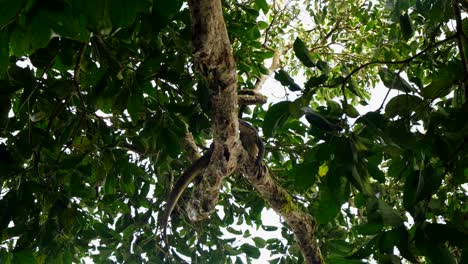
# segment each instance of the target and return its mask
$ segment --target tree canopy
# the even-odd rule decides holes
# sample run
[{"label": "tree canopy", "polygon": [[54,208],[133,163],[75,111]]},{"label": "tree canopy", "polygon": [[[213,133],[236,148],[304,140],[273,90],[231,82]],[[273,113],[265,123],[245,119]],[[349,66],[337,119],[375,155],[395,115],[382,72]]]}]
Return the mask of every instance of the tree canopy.
[{"label": "tree canopy", "polygon": [[[329,0],[132,0],[1,0],[0,11],[0,263],[83,263],[86,257],[97,263],[183,263],[248,263],[259,258],[261,248],[271,253],[270,263],[457,263],[468,261],[468,101],[468,3],[463,0]],[[170,217],[167,240],[163,239],[162,219],[174,182],[209,152],[209,156],[198,176],[182,195]],[[375,88],[388,92],[378,107],[365,113],[360,106],[367,105]],[[261,213],[269,207],[281,216],[281,227],[266,225]],[[264,93],[281,87],[286,96],[273,102]],[[246,142],[257,142],[260,137],[266,153],[252,153]],[[282,237],[266,238],[252,235],[254,228],[278,233]],[[273,81],[277,88],[266,86]]]}]

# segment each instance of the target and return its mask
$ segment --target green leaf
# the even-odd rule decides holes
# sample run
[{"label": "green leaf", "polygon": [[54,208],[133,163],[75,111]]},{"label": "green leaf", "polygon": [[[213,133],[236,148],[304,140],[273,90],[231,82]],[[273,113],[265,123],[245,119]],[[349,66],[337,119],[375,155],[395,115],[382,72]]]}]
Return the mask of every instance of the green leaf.
[{"label": "green leaf", "polygon": [[256,247],[259,248],[264,248],[267,244],[265,240],[263,238],[259,237],[256,237],[252,238],[254,242]]},{"label": "green leaf", "polygon": [[73,82],[74,81],[61,79],[57,80],[53,79],[55,80],[51,80],[51,82],[48,87],[47,92],[49,92],[53,95],[59,99],[63,99],[67,97],[73,92],[76,90]]},{"label": "green leaf", "polygon": [[314,210],[314,214],[319,224],[327,224],[335,218],[340,211],[341,206],[341,202],[337,201],[336,196],[336,190],[331,190],[327,188],[322,188],[320,191],[319,202],[318,207]]},{"label": "green leaf", "polygon": [[355,230],[359,233],[363,235],[373,235],[378,233],[383,229],[384,225],[380,223],[368,223],[364,224],[358,225],[352,228]]},{"label": "green leaf", "polygon": [[[465,17],[462,22],[462,27],[463,33],[465,36],[468,35],[468,18]],[[468,4],[464,4],[467,6],[468,6]]]},{"label": "green leaf", "polygon": [[437,80],[433,80],[430,84],[423,88],[421,94],[424,98],[429,99],[434,99],[438,98],[443,97],[450,93],[453,87],[453,83],[449,81],[442,79],[435,79]]},{"label": "green leaf", "polygon": [[159,55],[155,55],[157,56],[146,58],[138,68],[137,72],[137,76],[144,79],[149,78],[153,75],[159,72],[161,68],[162,57]]},{"label": "green leaf", "polygon": [[443,177],[443,173],[435,169],[428,165],[422,172],[415,172],[409,175],[405,183],[404,196],[404,204],[405,208],[409,210],[416,203],[424,199],[431,197],[434,192],[438,189],[442,182]]},{"label": "green leaf", "polygon": [[306,83],[305,86],[306,90],[310,90],[310,89],[318,87],[326,82],[328,78],[327,74],[323,74],[319,76],[318,77],[314,76],[309,79]]},{"label": "green leaf", "polygon": [[332,239],[334,240],[328,240],[326,243],[328,249],[335,254],[337,254],[345,256],[349,255],[350,252],[351,254],[352,247],[349,243],[343,240],[338,240]]},{"label": "green leaf", "polygon": [[347,258],[356,259],[363,259],[368,257],[373,253],[375,248],[379,242],[381,238],[381,234],[378,234],[368,241],[368,242],[361,246],[362,245],[358,245],[359,248],[351,255]]},{"label": "green leaf", "polygon": [[450,19],[453,14],[452,11],[451,1],[447,0],[436,0],[438,1],[434,1],[432,5],[430,5],[429,15],[428,18],[432,23],[437,24],[446,20]]},{"label": "green leaf", "polygon": [[330,66],[325,62],[321,60],[319,60],[316,65],[318,69],[320,69],[324,74],[328,75],[328,74],[330,71]]},{"label": "green leaf", "polygon": [[352,118],[357,118],[359,115],[359,113],[355,107],[349,104],[345,104],[347,105],[343,105],[343,107],[345,111],[346,115]]},{"label": "green leaf", "polygon": [[376,259],[378,263],[383,263],[396,264],[400,264],[401,262],[400,256],[395,255],[390,253],[382,253],[384,254],[379,254],[374,258]]},{"label": "green leaf", "polygon": [[454,180],[454,184],[459,185],[463,184],[468,182],[468,166],[465,165],[468,164],[468,157],[463,158],[465,159],[460,159],[459,161],[455,162],[454,174],[453,179]]},{"label": "green leaf", "polygon": [[48,13],[44,12],[40,12],[37,16],[34,17],[30,23],[28,32],[30,43],[30,51],[31,53],[36,50],[40,48],[46,47],[48,43],[52,36],[52,31],[49,25],[48,17]]},{"label": "green leaf", "polygon": [[243,232],[241,230],[237,230],[229,226],[227,227],[226,228],[226,229],[229,233],[237,235],[242,235]]},{"label": "green leaf", "polygon": [[[12,258],[12,254],[14,253],[8,252],[2,249],[1,251],[0,249],[0,263],[11,264]],[[39,264],[41,264],[40,262]]]},{"label": "green leaf", "polygon": [[385,173],[381,170],[379,168],[377,164],[373,164],[370,162],[366,165],[368,165],[367,169],[371,177],[375,179],[380,183],[385,183]]},{"label": "green leaf", "polygon": [[132,169],[130,168],[131,164],[122,164],[121,168],[120,189],[124,192],[128,194],[129,196],[133,196],[135,192],[134,176],[133,173]]},{"label": "green leaf", "polygon": [[300,91],[301,89],[301,87],[295,83],[294,79],[285,71],[282,69],[275,73],[275,79],[279,81],[282,85],[287,87],[292,91]]},{"label": "green leaf", "polygon": [[380,252],[385,253],[393,253],[393,250],[396,245],[398,245],[399,241],[399,233],[397,229],[391,229],[393,230],[384,231],[380,240],[379,246]]},{"label": "green leaf", "polygon": [[367,201],[366,197],[361,193],[357,193],[355,199],[354,199],[356,207],[358,208],[362,208],[366,205]]},{"label": "green leaf", "polygon": [[63,263],[66,264],[72,264],[73,262],[73,256],[72,252],[71,252],[67,250],[63,254]]},{"label": "green leaf", "polygon": [[309,107],[305,107],[301,109],[305,115],[307,120],[312,126],[328,132],[332,131],[336,131],[337,127],[337,126],[332,123],[326,119],[326,118],[314,111],[310,108]]},{"label": "green leaf", "polygon": [[293,49],[297,58],[307,67],[314,67],[315,65],[315,63],[314,63],[311,55],[308,49],[304,43],[300,38],[296,38],[296,39],[293,45]]},{"label": "green leaf", "polygon": [[372,195],[372,188],[370,184],[368,176],[365,171],[360,171],[355,165],[356,162],[358,162],[358,151],[355,146],[347,146],[347,151],[349,151],[351,155],[347,155],[345,160],[346,164],[354,164],[352,165],[351,166],[351,171],[345,175],[347,176],[347,177],[354,186],[355,187],[365,195],[368,196]]},{"label": "green leaf", "polygon": [[411,92],[415,92],[415,89],[404,79],[392,71],[387,68],[382,67],[379,71],[379,75],[382,81],[386,87],[392,89],[396,89],[396,90],[408,93]]},{"label": "green leaf", "polygon": [[41,11],[35,16],[31,20],[26,26],[17,26],[13,32],[10,37],[10,45],[11,49],[15,55],[20,57],[32,53],[36,50],[40,48],[46,47],[48,43],[52,36],[52,31],[49,22],[48,15],[45,11]]},{"label": "green leaf", "polygon": [[410,116],[413,112],[417,112],[423,105],[424,101],[420,98],[413,95],[401,94],[392,98],[387,104],[385,108],[385,117],[392,118],[396,116],[405,117]]},{"label": "green leaf", "polygon": [[412,172],[406,179],[404,187],[403,205],[406,210],[411,210],[414,205],[417,201],[417,200],[418,193],[420,193],[422,189],[422,185],[423,183],[419,181],[424,179],[419,177],[419,176],[417,172]]},{"label": "green leaf", "polygon": [[263,225],[262,224],[262,229],[264,229],[264,230],[269,232],[274,231],[275,231],[279,228],[275,226]]},{"label": "green leaf", "polygon": [[140,118],[140,113],[145,109],[144,100],[143,94],[139,92],[133,92],[128,99],[128,103],[127,108],[128,112],[131,117],[133,122],[136,123]]},{"label": "green leaf", "polygon": [[456,264],[457,262],[452,254],[445,244],[441,241],[435,241],[427,239],[427,233],[421,229],[416,232],[415,238],[415,244],[418,249],[433,263],[439,263]]},{"label": "green leaf", "polygon": [[400,20],[400,26],[403,38],[406,40],[407,40],[412,37],[414,33],[413,26],[412,24],[409,16],[408,13],[407,13],[400,15],[399,22]]},{"label": "green leaf", "polygon": [[462,247],[466,246],[466,241],[464,232],[460,232],[460,228],[452,224],[444,224],[432,223],[424,226],[424,231],[426,238],[433,241],[437,241],[441,243],[448,241],[452,244]]},{"label": "green leaf", "polygon": [[327,115],[331,117],[337,117],[339,118],[342,114],[343,111],[340,104],[338,102],[331,100],[326,100],[327,108]]},{"label": "green leaf", "polygon": [[162,16],[163,19],[166,20],[173,17],[180,9],[181,11],[181,7],[184,2],[185,1],[177,0],[170,1],[162,0],[153,0],[153,8],[152,6],[153,13],[155,13],[158,15]]},{"label": "green leaf", "polygon": [[269,138],[275,135],[276,131],[282,127],[286,122],[290,116],[290,112],[289,109],[291,102],[287,101],[283,101],[271,106],[265,115],[264,123],[262,128],[265,138]]},{"label": "green leaf", "polygon": [[383,201],[379,199],[378,202],[379,213],[381,214],[383,221],[384,225],[387,226],[396,226],[394,227],[401,225],[403,222],[403,220],[397,211],[391,207],[386,203]]},{"label": "green leaf", "polygon": [[454,60],[448,62],[437,70],[432,77],[432,82],[428,85],[422,89],[421,94],[424,98],[430,99],[434,99],[446,96],[451,92],[458,80],[463,80],[465,77],[462,71],[458,70],[463,67],[460,60]]},{"label": "green leaf", "polygon": [[46,48],[42,48],[35,51],[30,57],[31,62],[35,67],[40,68],[44,68],[46,67],[52,63],[56,55],[54,54],[53,53],[58,46],[59,43],[58,38],[53,39]]},{"label": "green leaf", "polygon": [[[360,92],[360,90],[356,81],[352,76],[346,84],[346,89],[347,89],[353,93],[355,95],[360,98],[362,98],[363,97]],[[338,78],[342,78],[344,77],[340,77]]]},{"label": "green leaf", "polygon": [[50,12],[48,16],[52,19],[51,23],[51,27],[54,29],[54,33],[58,34],[63,37],[83,42],[87,42],[89,40],[90,32],[88,28],[86,16],[82,14],[76,14],[71,8],[67,8],[60,12]]},{"label": "green leaf", "polygon": [[105,178],[104,189],[104,193],[109,195],[110,194],[114,194],[116,191],[117,182],[117,178],[115,174],[111,173],[112,174],[107,174],[107,177]]},{"label": "green leaf", "polygon": [[0,33],[0,79],[2,79],[6,77],[6,71],[8,67],[9,61],[9,36],[6,30],[1,30]]},{"label": "green leaf", "polygon": [[165,149],[170,156],[174,158],[178,158],[176,157],[180,154],[181,148],[181,136],[175,133],[172,129],[168,128],[166,128],[162,133],[163,140]]},{"label": "green leaf", "polygon": [[[270,25],[267,22],[263,21],[258,21],[257,23],[259,30],[267,29],[266,28]],[[274,53],[272,52],[268,52],[272,55],[269,55],[268,59],[269,58],[273,57]]]},{"label": "green leaf", "polygon": [[359,123],[363,123],[373,129],[371,130],[384,129],[387,125],[387,120],[383,115],[378,112],[369,112],[365,114],[366,115],[360,117],[356,122]]},{"label": "green leaf", "polygon": [[112,21],[113,27],[125,27],[131,25],[135,20],[138,14],[141,12],[150,10],[149,2],[140,0],[131,1],[121,0],[112,0],[112,8],[109,9],[110,13],[110,17]]},{"label": "green leaf", "polygon": [[[9,96],[1,95],[0,96],[0,126],[8,122],[8,116],[10,112],[11,108],[11,100]],[[39,113],[41,113],[40,111]]]},{"label": "green leaf", "polygon": [[[264,60],[269,58],[273,58],[275,53],[273,51],[267,50],[265,51],[259,51],[255,52],[255,57],[261,60]],[[264,26],[264,24],[260,22],[263,22],[264,21],[260,21],[259,23],[258,21],[258,29],[262,29],[260,28]],[[266,70],[266,73],[263,74],[269,74],[268,71],[268,69],[264,68],[265,67],[261,64],[258,66],[263,67],[262,71]],[[265,21],[264,23],[266,24]],[[268,24],[267,25],[268,27]]]},{"label": "green leaf", "polygon": [[241,244],[240,250],[244,252],[248,256],[252,258],[257,259],[259,258],[261,254],[259,249],[256,247],[246,243],[242,245]]},{"label": "green leaf", "polygon": [[28,250],[24,250],[22,251],[21,251],[13,253],[13,258],[12,263],[15,264],[21,264],[25,263],[32,264],[38,263],[37,262],[32,252]]},{"label": "green leaf", "polygon": [[261,36],[261,34],[257,26],[256,25],[254,26],[248,30],[246,36],[250,39],[248,40],[254,41],[260,38]]},{"label": "green leaf", "polygon": [[321,184],[319,185],[320,191],[318,200],[318,204],[314,205],[313,210],[313,215],[316,216],[317,221],[322,224],[330,223],[339,213],[343,204],[347,201],[349,195],[350,187],[348,180],[342,176],[342,171],[335,166],[331,166],[330,172],[325,176],[321,178]]},{"label": "green leaf", "polygon": [[46,117],[46,113],[42,112],[36,112],[38,113],[30,114],[30,118],[31,122],[38,122],[42,120]]},{"label": "green leaf", "polygon": [[419,134],[413,133],[407,129],[404,119],[394,122],[390,123],[386,129],[383,135],[386,141],[393,144],[396,147],[403,149],[413,150],[418,148],[418,143],[420,143]]},{"label": "green leaf", "polygon": [[255,4],[262,9],[263,13],[266,14],[267,14],[268,10],[269,10],[269,6],[266,0],[255,0]]},{"label": "green leaf", "polygon": [[246,6],[242,6],[242,8],[248,15],[251,19],[256,19],[260,14],[258,10],[258,9],[253,8]]},{"label": "green leaf", "polygon": [[308,189],[315,183],[316,179],[316,175],[318,171],[318,166],[316,163],[310,162],[303,162],[293,167],[293,169],[287,174],[289,175],[294,179],[294,183],[297,189],[303,191],[307,190]]},{"label": "green leaf", "polygon": [[421,180],[423,181],[420,180],[420,185],[422,181],[422,186],[422,187],[418,193],[417,194],[417,201],[427,198],[431,197],[433,193],[435,193],[440,186],[444,177],[444,173],[438,169],[436,169],[431,166],[427,166],[420,175]]},{"label": "green leaf", "polygon": [[0,28],[4,29],[6,25],[13,22],[16,16],[18,16],[20,12],[22,7],[24,7],[24,1],[2,1],[1,4],[1,8],[2,12],[0,12]]},{"label": "green leaf", "polygon": [[13,54],[19,57],[23,56],[28,53],[29,49],[29,38],[26,33],[24,29],[20,27],[16,27],[14,31],[11,33],[10,38],[10,48]]},{"label": "green leaf", "polygon": [[107,35],[111,33],[112,29],[112,22],[110,17],[110,13],[112,4],[110,0],[95,1],[89,0],[70,0],[72,7],[86,18],[86,26],[92,29],[92,31],[97,32],[103,35]]},{"label": "green leaf", "polygon": [[402,256],[413,263],[418,261],[417,260],[414,252],[414,247],[410,247],[411,238],[409,233],[405,226],[401,226],[391,230],[398,233],[398,238],[396,242],[398,244],[396,245]]},{"label": "green leaf", "polygon": [[327,263],[340,264],[364,264],[365,262],[358,260],[351,260],[346,258],[342,256],[336,255],[331,254],[327,259]]}]

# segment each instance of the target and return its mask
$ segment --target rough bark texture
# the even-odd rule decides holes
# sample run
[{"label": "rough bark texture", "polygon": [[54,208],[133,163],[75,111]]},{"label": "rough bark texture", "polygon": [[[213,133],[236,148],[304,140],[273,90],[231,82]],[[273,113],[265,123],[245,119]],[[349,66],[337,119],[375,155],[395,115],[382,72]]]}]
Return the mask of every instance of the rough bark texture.
[{"label": "rough bark texture", "polygon": [[293,232],[302,254],[306,263],[312,263],[314,264],[323,263],[322,256],[317,241],[314,236],[315,221],[312,216],[304,212],[298,207],[294,203],[288,192],[279,185],[277,183],[270,175],[268,168],[264,167],[260,171],[248,155],[243,155],[243,158],[239,162],[241,165],[240,170],[249,181],[267,202],[273,210],[284,218]]},{"label": "rough bark texture", "polygon": [[193,162],[201,157],[200,153],[198,152],[198,148],[196,144],[192,134],[189,132],[187,132],[184,138],[183,143],[183,147],[188,156],[188,159],[192,162]]},{"label": "rough bark texture", "polygon": [[248,105],[250,105],[263,104],[267,102],[267,97],[261,94],[258,94],[256,93],[251,95],[247,94],[243,95],[238,95],[239,104]]},{"label": "rough bark texture", "polygon": [[210,90],[213,116],[213,137],[214,147],[210,162],[200,183],[196,186],[187,210],[190,220],[195,221],[205,219],[213,212],[218,201],[219,191],[225,178],[237,170],[244,174],[274,210],[284,218],[294,233],[306,263],[323,263],[319,247],[314,237],[314,228],[315,222],[311,216],[303,212],[294,204],[290,195],[273,180],[264,164],[256,162],[248,152],[243,148],[239,138],[239,122],[237,117],[238,107],[237,84],[237,72],[222,12],[221,0],[189,0],[189,6],[191,13],[195,65],[199,73],[203,75],[208,81]]},{"label": "rough bark texture", "polygon": [[190,206],[187,211],[190,219],[194,221],[205,219],[213,212],[218,201],[219,192],[224,178],[230,175],[237,168],[237,158],[240,148],[237,113],[238,104],[237,99],[237,72],[228,35],[222,14],[222,6],[220,0],[190,0],[189,4],[192,22],[192,37],[194,52],[195,65],[199,73],[207,79],[211,95],[211,101],[213,112],[213,137],[214,147],[210,163],[201,182],[194,192],[190,201]]},{"label": "rough bark texture", "polygon": [[288,47],[280,51],[281,50],[274,50],[274,54],[271,65],[270,66],[268,70],[268,74],[263,75],[259,78],[255,84],[254,91],[259,91],[263,86],[263,85],[269,76],[277,69],[281,66],[280,63],[280,56],[288,50],[290,49],[289,45]]}]

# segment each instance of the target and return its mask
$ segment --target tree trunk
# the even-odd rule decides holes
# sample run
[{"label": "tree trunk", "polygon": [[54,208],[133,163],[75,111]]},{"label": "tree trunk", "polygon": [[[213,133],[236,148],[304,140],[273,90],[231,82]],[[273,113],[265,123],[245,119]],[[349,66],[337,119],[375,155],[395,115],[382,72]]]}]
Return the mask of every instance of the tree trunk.
[{"label": "tree trunk", "polygon": [[192,23],[192,36],[195,66],[198,72],[207,80],[211,94],[213,139],[214,147],[210,162],[205,171],[203,178],[195,188],[187,209],[190,220],[195,221],[206,219],[214,210],[219,198],[219,192],[224,179],[237,170],[244,174],[251,183],[274,210],[284,218],[293,231],[306,263],[324,263],[317,242],[314,237],[314,230],[315,222],[312,216],[303,212],[294,204],[291,196],[280,186],[274,181],[265,165],[256,163],[242,146],[239,137],[239,122],[237,117],[238,107],[237,84],[237,71],[225,23],[223,17],[221,0],[189,0]]}]

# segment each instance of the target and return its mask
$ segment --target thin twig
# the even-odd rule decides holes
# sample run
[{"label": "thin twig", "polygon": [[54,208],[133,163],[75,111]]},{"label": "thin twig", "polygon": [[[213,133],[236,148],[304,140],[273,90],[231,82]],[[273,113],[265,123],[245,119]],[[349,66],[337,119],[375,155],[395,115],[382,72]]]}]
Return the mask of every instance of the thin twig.
[{"label": "thin twig", "polygon": [[371,65],[378,64],[405,64],[410,62],[422,55],[426,53],[427,51],[436,47],[457,37],[457,35],[453,35],[443,40],[433,44],[419,52],[415,55],[404,60],[398,61],[372,61],[364,64],[358,67],[352,71],[340,81],[331,85],[325,85],[321,87],[334,87],[338,85],[342,84],[348,81],[352,76],[354,74],[364,68]]},{"label": "thin twig", "polygon": [[76,62],[75,64],[73,80],[74,85],[80,101],[83,107],[83,112],[87,112],[86,107],[86,105],[83,98],[80,87],[80,69],[81,65],[87,45],[87,43],[84,43],[82,47],[80,49],[78,53],[78,57]]},{"label": "thin twig", "polygon": [[268,38],[269,32],[274,24],[276,19],[279,17],[281,17],[281,14],[286,10],[288,6],[292,1],[293,0],[289,0],[284,6],[283,9],[278,11],[273,14],[273,17],[271,22],[267,28],[265,29],[264,44],[266,44],[268,40]]},{"label": "thin twig", "polygon": [[29,2],[26,0],[24,0],[20,7],[16,13],[14,17],[13,17],[3,25],[0,26],[0,31],[1,31],[10,24],[17,20],[19,18],[20,14],[24,9],[26,5]]},{"label": "thin twig", "polygon": [[280,56],[284,54],[289,48],[290,50],[290,45],[286,45],[282,50],[276,50],[274,51],[274,55],[272,59],[272,63],[268,69],[268,73],[263,75],[258,78],[253,89],[257,93],[262,87],[266,80],[275,70],[279,68],[280,64]]},{"label": "thin twig", "polygon": [[340,24],[342,20],[342,18],[341,16],[329,32],[321,39],[321,43],[325,43],[326,42],[328,38],[330,38],[333,33],[339,29]]}]

